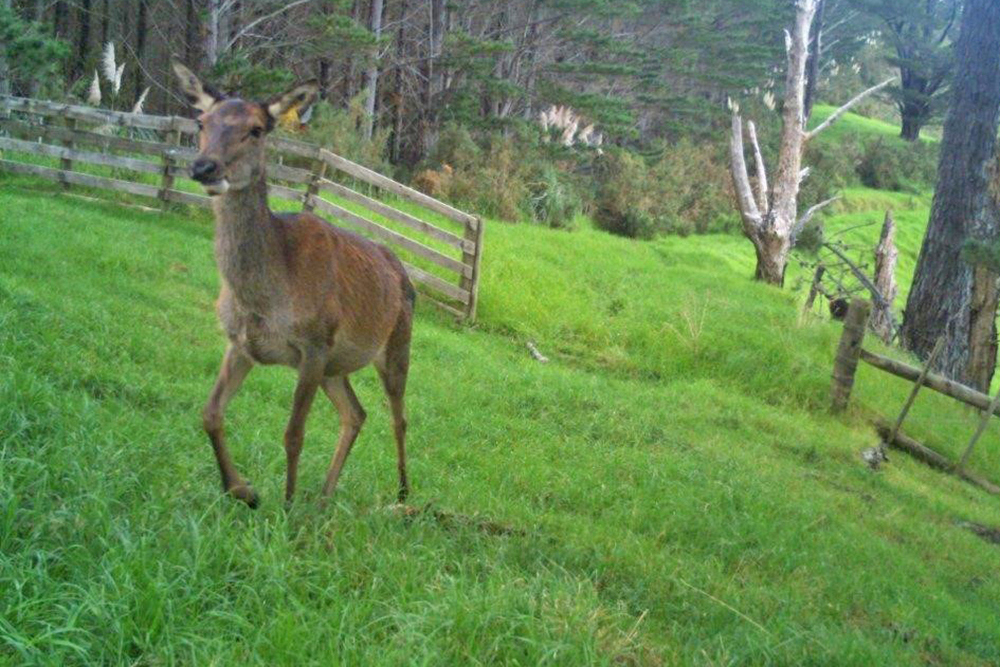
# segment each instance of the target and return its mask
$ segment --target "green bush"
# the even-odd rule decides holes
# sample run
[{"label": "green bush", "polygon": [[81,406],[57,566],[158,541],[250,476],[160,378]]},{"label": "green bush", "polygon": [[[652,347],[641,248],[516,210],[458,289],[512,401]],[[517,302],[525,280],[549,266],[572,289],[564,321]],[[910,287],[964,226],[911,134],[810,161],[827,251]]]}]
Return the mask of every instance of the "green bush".
[{"label": "green bush", "polygon": [[870,188],[903,192],[918,192],[935,183],[937,167],[937,149],[935,145],[923,142],[903,143],[879,138],[864,145],[859,155],[856,170],[862,184]]},{"label": "green bush", "polygon": [[594,216],[598,226],[610,232],[634,238],[649,238],[661,234],[679,234],[733,232],[739,229],[739,220],[734,208],[731,181],[723,157],[710,145],[681,143],[664,150],[651,167],[637,154],[619,149],[610,150],[596,161],[595,177],[597,188]]},{"label": "green bush", "polygon": [[359,123],[364,113],[360,96],[355,98],[347,109],[338,108],[324,101],[317,102],[310,120],[303,134],[298,134],[293,138],[318,144],[348,159],[380,172],[391,174],[393,169],[386,159],[390,131],[385,128],[376,129],[371,139],[365,139],[358,129]]},{"label": "green bush", "polygon": [[811,174],[804,183],[800,198],[805,206],[830,197],[842,188],[860,184],[871,188],[891,191],[917,193],[934,185],[937,169],[937,145],[925,142],[908,143],[893,137],[879,137],[862,142],[855,136],[845,136],[835,141],[817,141],[808,147],[804,162],[811,167]]},{"label": "green bush", "polygon": [[803,209],[834,196],[842,189],[859,184],[857,173],[857,157],[859,150],[856,141],[846,140],[835,143],[818,141],[807,144],[802,164],[810,169],[809,175],[802,183],[799,195],[799,204]]},{"label": "green bush", "polygon": [[657,224],[653,214],[652,181],[647,167],[639,156],[621,149],[610,149],[595,161],[595,179],[599,185],[594,210],[594,219],[599,227],[612,233],[632,238],[651,238],[657,233]]},{"label": "green bush", "polygon": [[473,168],[481,159],[482,151],[475,141],[467,128],[450,122],[441,131],[431,151],[427,161],[433,168],[438,169],[445,165],[449,165],[454,170],[463,170]]},{"label": "green bush", "polygon": [[573,184],[568,181],[555,166],[545,163],[538,163],[535,173],[528,183],[529,201],[532,217],[535,221],[553,228],[572,228],[576,217],[582,208],[582,202]]},{"label": "green bush", "polygon": [[480,146],[466,128],[452,124],[443,129],[423,166],[412,179],[413,186],[433,196],[445,198],[456,205],[490,216],[513,222],[526,219],[556,228],[570,228],[583,204],[569,173],[573,171],[572,163],[564,170],[558,169],[540,147],[522,136],[508,137],[498,134],[491,135],[484,146]]},{"label": "green bush", "polygon": [[740,228],[740,221],[734,205],[735,199],[724,147],[706,143],[680,142],[665,149],[651,170],[655,200],[655,207],[661,233],[684,235],[714,233],[737,233]]}]

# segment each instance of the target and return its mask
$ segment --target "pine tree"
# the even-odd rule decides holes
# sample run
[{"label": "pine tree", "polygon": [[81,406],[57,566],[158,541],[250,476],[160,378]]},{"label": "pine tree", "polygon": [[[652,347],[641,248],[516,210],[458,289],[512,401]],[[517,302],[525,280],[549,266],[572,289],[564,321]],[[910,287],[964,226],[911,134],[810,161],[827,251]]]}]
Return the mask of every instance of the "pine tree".
[{"label": "pine tree", "polygon": [[923,127],[940,111],[954,67],[954,61],[950,40],[953,27],[961,10],[961,0],[853,0],[858,7],[880,18],[885,28],[885,35],[896,53],[889,62],[899,69],[901,82],[893,91],[902,121],[901,137],[911,141],[917,140]]},{"label": "pine tree", "polygon": [[996,273],[987,266],[969,261],[969,242],[987,243],[995,239],[1000,228],[1000,208],[990,184],[996,178],[997,134],[1000,117],[1000,4],[993,0],[966,0],[956,51],[958,65],[951,104],[944,128],[936,190],[930,218],[904,314],[902,340],[905,346],[925,358],[939,336],[945,336],[946,343],[937,365],[947,376],[986,390],[996,365]]}]

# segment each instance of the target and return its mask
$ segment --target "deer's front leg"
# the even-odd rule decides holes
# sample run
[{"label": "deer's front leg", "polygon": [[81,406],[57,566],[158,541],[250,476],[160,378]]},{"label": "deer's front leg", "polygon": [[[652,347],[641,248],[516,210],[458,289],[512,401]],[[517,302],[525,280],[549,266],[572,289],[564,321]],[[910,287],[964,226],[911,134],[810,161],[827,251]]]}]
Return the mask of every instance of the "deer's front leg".
[{"label": "deer's front leg", "polygon": [[296,483],[298,462],[303,443],[305,423],[318,387],[323,379],[325,362],[321,355],[308,353],[303,355],[299,370],[299,376],[294,396],[292,411],[285,434],[285,447],[287,460],[286,503],[293,498]]},{"label": "deer's front leg", "polygon": [[217,380],[203,412],[203,426],[210,439],[220,470],[224,491],[245,502],[252,508],[256,508],[259,502],[257,494],[247,482],[240,476],[232,462],[225,444],[223,420],[226,407],[254,364],[248,357],[231,344],[226,351]]}]

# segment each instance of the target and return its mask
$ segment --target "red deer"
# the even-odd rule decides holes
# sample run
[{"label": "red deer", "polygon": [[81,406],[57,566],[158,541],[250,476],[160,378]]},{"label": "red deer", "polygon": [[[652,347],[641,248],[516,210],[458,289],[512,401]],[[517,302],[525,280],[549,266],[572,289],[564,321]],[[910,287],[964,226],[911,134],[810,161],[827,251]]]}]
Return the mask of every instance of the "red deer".
[{"label": "red deer", "polygon": [[317,390],[322,388],[340,415],[340,434],[322,491],[325,498],[335,490],[343,465],[367,416],[349,382],[348,375],[372,363],[380,375],[392,413],[397,453],[400,503],[407,497],[404,397],[408,368],[415,291],[399,259],[389,249],[331,225],[311,213],[277,214],[268,209],[265,170],[265,137],[287,110],[307,108],[319,90],[315,83],[305,83],[263,104],[222,95],[205,85],[182,64],[172,65],[185,96],[199,113],[199,152],[191,167],[191,175],[211,195],[215,221],[215,255],[222,285],[216,309],[228,342],[219,375],[203,412],[203,423],[214,450],[225,492],[256,508],[259,496],[235,469],[225,445],[223,419],[226,407],[255,363],[294,367],[298,374],[291,414],[283,439],[287,458],[286,501],[293,499],[306,419]]}]

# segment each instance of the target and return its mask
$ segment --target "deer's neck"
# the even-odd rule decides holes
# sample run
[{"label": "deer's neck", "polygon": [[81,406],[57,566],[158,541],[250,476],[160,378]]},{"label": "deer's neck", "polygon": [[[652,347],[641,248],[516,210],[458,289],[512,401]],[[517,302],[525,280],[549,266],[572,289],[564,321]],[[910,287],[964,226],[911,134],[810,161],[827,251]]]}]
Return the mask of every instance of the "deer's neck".
[{"label": "deer's neck", "polygon": [[243,189],[229,192],[213,198],[213,207],[216,219],[215,248],[218,267],[222,276],[240,302],[253,309],[265,309],[279,298],[281,287],[284,283],[285,271],[281,247],[282,243],[278,223],[267,206],[267,186],[262,174],[260,179]]}]

